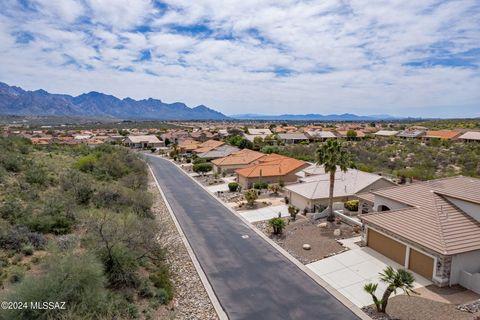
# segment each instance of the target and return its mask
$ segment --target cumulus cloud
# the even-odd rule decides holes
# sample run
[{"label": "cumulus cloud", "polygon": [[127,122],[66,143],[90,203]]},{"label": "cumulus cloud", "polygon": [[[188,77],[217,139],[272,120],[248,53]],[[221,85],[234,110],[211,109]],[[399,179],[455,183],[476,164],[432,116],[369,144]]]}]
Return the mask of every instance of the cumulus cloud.
[{"label": "cumulus cloud", "polygon": [[480,5],[475,0],[441,1],[437,0],[407,1],[288,0],[279,2],[271,0],[196,0],[135,0],[48,0],[5,0],[0,17],[0,59],[0,80],[31,89],[44,88],[51,91],[77,94],[91,90],[102,91],[122,97],[129,96],[137,98],[155,97],[168,101],[184,101],[191,105],[206,104],[228,114],[250,112],[277,114],[282,113],[322,113],[353,112],[362,114],[383,113],[417,116],[473,116],[478,112],[480,97]]}]

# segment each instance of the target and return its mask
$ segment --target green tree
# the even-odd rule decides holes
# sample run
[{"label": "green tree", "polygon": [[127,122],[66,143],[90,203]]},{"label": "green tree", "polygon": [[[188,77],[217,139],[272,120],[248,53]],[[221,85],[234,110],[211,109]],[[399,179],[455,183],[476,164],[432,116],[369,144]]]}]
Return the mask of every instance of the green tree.
[{"label": "green tree", "polygon": [[389,298],[392,293],[396,293],[396,290],[401,289],[408,295],[411,293],[416,293],[413,289],[413,284],[415,279],[412,273],[404,269],[400,269],[396,270],[389,266],[380,274],[380,280],[388,285],[380,301],[375,294],[378,284],[374,283],[369,283],[364,286],[364,290],[371,295],[378,312],[385,313]]},{"label": "green tree", "polygon": [[329,213],[326,221],[334,221],[333,204],[333,196],[334,190],[335,176],[338,166],[342,172],[346,172],[349,168],[353,168],[354,164],[349,154],[342,144],[337,141],[338,140],[328,139],[321,147],[317,149],[317,165],[323,165],[326,173],[327,171],[330,175],[329,200]]},{"label": "green tree", "polygon": [[348,130],[346,134],[347,139],[350,140],[355,140],[357,136],[357,135],[356,131],[352,130]]}]

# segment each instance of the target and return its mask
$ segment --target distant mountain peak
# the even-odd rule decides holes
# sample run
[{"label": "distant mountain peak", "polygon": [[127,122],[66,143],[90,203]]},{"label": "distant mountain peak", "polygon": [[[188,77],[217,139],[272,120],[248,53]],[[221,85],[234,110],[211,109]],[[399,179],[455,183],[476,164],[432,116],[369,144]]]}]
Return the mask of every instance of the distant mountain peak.
[{"label": "distant mountain peak", "polygon": [[344,113],[342,114],[330,114],[326,115],[318,114],[289,114],[275,115],[253,114],[245,114],[231,115],[230,117],[235,119],[242,120],[260,120],[283,121],[281,120],[290,121],[366,121],[398,119],[400,118],[388,115],[378,115],[380,116],[368,115],[365,116],[348,113]]},{"label": "distant mountain peak", "polygon": [[66,116],[99,117],[104,117],[124,119],[179,120],[215,120],[228,119],[228,117],[221,113],[203,105],[198,106],[194,108],[190,108],[181,102],[170,103],[165,103],[158,99],[150,98],[142,100],[136,100],[131,98],[119,99],[115,96],[93,91],[79,95],[75,97],[63,94],[52,94],[42,89],[34,91],[28,91],[0,82],[0,114],[17,115],[43,115]]}]

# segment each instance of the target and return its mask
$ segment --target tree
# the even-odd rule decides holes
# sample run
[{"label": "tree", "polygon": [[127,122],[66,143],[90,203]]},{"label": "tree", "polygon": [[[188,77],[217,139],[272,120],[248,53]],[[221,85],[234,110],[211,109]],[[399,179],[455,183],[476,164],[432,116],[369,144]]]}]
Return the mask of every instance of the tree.
[{"label": "tree", "polygon": [[239,186],[240,185],[236,182],[230,182],[228,185],[229,191],[232,192],[236,192],[238,190]]},{"label": "tree", "polygon": [[288,210],[289,213],[292,219],[292,220],[296,220],[296,217],[299,211],[300,210],[296,207],[292,205],[289,205]]},{"label": "tree", "polygon": [[255,202],[256,199],[257,201],[258,196],[256,191],[252,189],[248,190],[244,193],[245,200],[247,201],[248,206],[253,206]]},{"label": "tree", "polygon": [[347,131],[346,136],[348,140],[355,140],[357,136],[357,135],[356,131],[350,129],[350,130]]},{"label": "tree", "polygon": [[317,165],[323,165],[326,173],[327,171],[330,175],[329,202],[329,213],[326,221],[334,222],[333,203],[333,196],[335,179],[335,175],[338,167],[339,167],[341,171],[346,172],[349,168],[353,168],[354,164],[351,159],[350,155],[343,146],[337,140],[329,139],[317,150]]},{"label": "tree", "polygon": [[380,274],[380,280],[388,284],[388,286],[385,291],[380,301],[375,294],[378,284],[374,283],[369,283],[364,286],[364,290],[371,295],[378,312],[385,313],[389,298],[392,293],[396,293],[396,289],[402,289],[408,296],[411,293],[416,293],[413,289],[413,284],[415,279],[412,273],[404,269],[400,269],[396,270],[389,266]]},{"label": "tree", "polygon": [[205,173],[210,171],[214,168],[213,167],[211,163],[199,163],[193,165],[192,168],[193,171],[199,173]]}]

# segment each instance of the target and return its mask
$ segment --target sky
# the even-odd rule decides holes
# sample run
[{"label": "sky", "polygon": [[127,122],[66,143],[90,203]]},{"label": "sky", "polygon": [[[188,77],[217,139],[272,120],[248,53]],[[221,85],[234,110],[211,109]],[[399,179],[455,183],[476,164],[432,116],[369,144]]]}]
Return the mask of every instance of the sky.
[{"label": "sky", "polygon": [[262,114],[353,113],[362,115],[377,114],[423,117],[480,117],[480,2],[476,0],[443,1],[423,0],[350,1],[310,0],[154,0],[0,0],[0,81],[29,90],[44,89],[50,92],[76,95],[91,91],[99,91],[117,96],[141,99],[152,97],[167,102],[181,101],[190,106],[204,104],[226,114],[258,113]]}]

